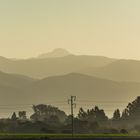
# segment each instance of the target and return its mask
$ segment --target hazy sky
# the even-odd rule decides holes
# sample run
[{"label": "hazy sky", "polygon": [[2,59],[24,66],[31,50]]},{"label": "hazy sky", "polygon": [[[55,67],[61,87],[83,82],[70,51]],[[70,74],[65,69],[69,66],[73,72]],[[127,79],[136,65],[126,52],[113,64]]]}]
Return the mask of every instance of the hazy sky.
[{"label": "hazy sky", "polygon": [[140,59],[140,0],[0,0],[0,55],[8,57],[31,57],[51,50],[59,47],[67,49],[72,52],[78,54],[82,54],[103,55],[111,57],[127,58]]}]

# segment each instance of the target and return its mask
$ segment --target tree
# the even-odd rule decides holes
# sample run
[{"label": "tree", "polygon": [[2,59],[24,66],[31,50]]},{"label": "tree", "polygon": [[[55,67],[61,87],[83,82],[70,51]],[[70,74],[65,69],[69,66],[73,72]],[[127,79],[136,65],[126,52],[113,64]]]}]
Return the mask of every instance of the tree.
[{"label": "tree", "polygon": [[105,115],[104,110],[100,109],[96,106],[94,107],[96,108],[89,109],[86,111],[84,111],[81,107],[78,114],[78,118],[81,120],[85,120],[89,122],[97,122],[95,121],[100,122],[104,122],[108,120],[108,117]]},{"label": "tree", "polygon": [[88,133],[89,131],[89,122],[86,120],[81,120],[77,118],[75,118],[74,121],[74,132],[77,133]]},{"label": "tree", "polygon": [[129,114],[128,109],[124,109],[124,111],[122,113],[121,119],[123,120],[127,120],[129,116]]},{"label": "tree", "polygon": [[140,96],[135,99],[137,100],[135,100],[131,103],[128,104],[127,108],[126,108],[124,113],[123,116],[124,118],[124,114],[129,120],[139,120],[140,118]]},{"label": "tree", "polygon": [[12,120],[14,121],[17,120],[17,117],[15,112],[13,112],[11,119]]},{"label": "tree", "polygon": [[119,121],[121,117],[120,112],[120,110],[118,109],[116,109],[113,114],[113,120],[115,121]]},{"label": "tree", "polygon": [[49,119],[53,116],[57,117],[58,118],[60,122],[64,122],[66,120],[67,116],[64,111],[59,110],[57,107],[54,107],[50,105],[38,104],[40,105],[33,106],[34,113],[33,116],[32,114],[30,118],[34,121],[48,121],[49,123]]},{"label": "tree", "polygon": [[122,134],[128,134],[128,131],[125,129],[121,129],[120,132]]},{"label": "tree", "polygon": [[95,121],[100,122],[104,122],[108,120],[108,118],[105,113],[103,109],[99,109],[96,105],[94,109],[95,115]]},{"label": "tree", "polygon": [[85,112],[83,108],[81,108],[79,109],[78,118],[81,120],[87,120],[88,119],[88,115],[87,112]]},{"label": "tree", "polygon": [[96,122],[91,122],[89,125],[89,129],[92,133],[93,132],[99,128],[99,126],[98,122],[94,121]]},{"label": "tree", "polygon": [[58,117],[56,115],[52,115],[49,119],[49,121],[48,119],[49,123],[53,126],[57,126],[60,125],[60,121]]},{"label": "tree", "polygon": [[26,115],[26,111],[21,111],[17,114],[19,115],[19,119],[22,120],[26,120],[27,119]]}]

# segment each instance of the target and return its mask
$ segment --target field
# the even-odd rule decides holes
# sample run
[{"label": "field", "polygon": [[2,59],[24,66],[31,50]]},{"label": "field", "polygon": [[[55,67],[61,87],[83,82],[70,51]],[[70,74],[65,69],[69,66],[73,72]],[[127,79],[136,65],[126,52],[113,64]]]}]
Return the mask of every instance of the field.
[{"label": "field", "polygon": [[136,135],[124,134],[125,135],[121,134],[75,134],[73,138],[72,135],[68,134],[8,134],[4,133],[6,134],[0,134],[0,139],[13,140],[15,139],[22,140],[20,139],[25,140],[23,139],[28,140],[45,140],[50,139],[54,140],[69,139],[67,140],[73,139],[84,140],[88,139],[93,140],[114,140],[112,139],[119,140],[133,140],[137,139],[136,140],[140,139],[140,135]]}]

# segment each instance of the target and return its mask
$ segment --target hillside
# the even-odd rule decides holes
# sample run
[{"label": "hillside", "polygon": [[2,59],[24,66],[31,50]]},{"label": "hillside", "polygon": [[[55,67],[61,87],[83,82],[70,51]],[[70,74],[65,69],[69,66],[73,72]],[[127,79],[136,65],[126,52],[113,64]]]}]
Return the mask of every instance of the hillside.
[{"label": "hillside", "polygon": [[140,61],[132,60],[116,60],[118,61],[114,61],[114,62],[102,67],[98,68],[93,67],[82,69],[84,70],[77,71],[80,73],[87,74],[92,76],[96,76],[100,78],[109,79],[115,81],[125,81],[140,82]]},{"label": "hillside", "polygon": [[[115,82],[110,80],[102,79],[95,77],[85,75],[76,73],[72,73],[70,74],[69,74],[61,76],[55,76],[46,78],[35,82],[30,85],[31,86],[26,87],[25,91],[28,93],[39,96],[44,100],[51,98],[54,98],[54,100],[58,99],[60,97],[61,100],[63,96],[64,97],[67,97],[72,94],[75,95],[76,95],[80,98],[93,99],[108,100],[108,97],[110,97],[109,100],[126,100],[133,96],[135,97],[139,93],[140,89],[140,83]],[[133,95],[129,94],[132,93],[133,93]],[[120,93],[120,97],[119,95]]]},{"label": "hillside", "polygon": [[[61,75],[68,74],[74,72],[84,74],[101,78],[115,81],[136,82],[140,82],[140,61],[134,60],[125,60],[113,59],[101,56],[96,56],[76,55],[66,55],[68,56],[58,57],[37,58],[27,59],[20,59],[22,60],[15,59],[15,60],[2,57],[0,57],[0,71],[6,72],[9,73],[14,73],[22,75],[25,75],[29,77],[37,78],[41,79],[47,77]],[[58,53],[59,55],[58,51],[56,54]]]},{"label": "hillside", "polygon": [[[26,99],[29,97],[25,95],[24,94],[21,89],[22,88],[26,87],[26,86],[31,84],[31,83],[36,81],[36,79],[33,79],[29,77],[22,75],[13,74],[9,74],[1,72],[0,73],[0,118],[2,117],[6,117],[12,114],[12,112],[18,110],[16,109],[22,110],[19,104],[26,103]],[[28,112],[28,108],[26,108],[27,110]],[[23,107],[22,107],[23,109],[25,108]]]},{"label": "hillside", "polygon": [[82,56],[68,55],[70,56],[61,57],[49,58],[39,59],[39,58],[20,60],[16,60],[6,59],[8,61],[3,61],[3,59],[0,59],[0,70],[4,72],[11,73],[21,74],[24,75],[35,78],[44,78],[50,76],[58,75],[62,75],[70,73],[75,71],[80,70],[87,67],[98,67],[106,65],[116,60],[100,56]]},{"label": "hillside", "polygon": [[[140,91],[140,83],[115,82],[110,80],[107,80],[80,74],[75,73],[71,73],[63,76],[59,76],[49,77],[39,81],[35,82],[23,90],[24,94],[25,95],[29,97],[26,100],[26,102],[35,104],[40,103],[51,103],[58,106],[63,109],[68,110],[67,100],[71,94],[77,96],[77,98],[80,102],[77,103],[77,109],[81,106],[85,107],[85,108],[89,107],[86,101],[91,100],[89,101],[94,101],[89,104],[93,106],[98,105],[108,110],[110,106],[109,107],[103,102],[108,102],[108,101],[113,103],[118,101],[121,102],[121,106],[120,104],[115,104],[111,105],[111,109],[121,108],[126,106],[128,102],[129,101],[133,100],[135,97],[139,95]],[[56,104],[58,103],[54,101],[60,101],[64,102],[63,106],[60,104]],[[95,101],[99,101],[97,102],[93,102]]]},{"label": "hillside", "polygon": [[[116,82],[109,80],[103,79],[82,74],[75,73],[72,73],[61,76],[56,76],[45,78],[41,80],[39,80],[28,82],[26,80],[26,85],[22,83],[22,87],[20,82],[23,80],[17,80],[20,84],[15,83],[9,80],[9,84],[5,83],[7,80],[4,83],[0,82],[0,103],[3,104],[40,104],[38,103],[52,104],[57,106],[66,111],[68,111],[69,107],[67,103],[67,99],[72,95],[78,96],[77,97],[77,111],[80,106],[87,108],[88,108],[95,105],[98,105],[106,109],[106,111],[108,110],[110,106],[106,106],[105,102],[112,102],[112,103],[120,101],[122,105],[118,104],[111,104],[111,113],[114,109],[118,108],[122,108],[122,106],[126,107],[127,103],[126,101],[130,101],[134,99],[135,97],[139,95],[140,91],[140,83],[130,82]],[[23,110],[29,110],[29,106],[24,106]],[[90,102],[90,106],[89,105],[88,100],[92,101],[94,102]],[[11,75],[9,75],[10,80],[11,79]],[[58,104],[57,100],[61,102]],[[31,107],[30,105],[30,109],[31,111]],[[8,78],[8,74],[7,77]]]},{"label": "hillside", "polygon": [[[26,86],[35,81],[37,80],[30,78],[26,76],[14,74],[11,74],[0,72],[0,84],[1,86],[5,86],[14,88],[18,88]],[[0,89],[1,91],[1,87]]]}]

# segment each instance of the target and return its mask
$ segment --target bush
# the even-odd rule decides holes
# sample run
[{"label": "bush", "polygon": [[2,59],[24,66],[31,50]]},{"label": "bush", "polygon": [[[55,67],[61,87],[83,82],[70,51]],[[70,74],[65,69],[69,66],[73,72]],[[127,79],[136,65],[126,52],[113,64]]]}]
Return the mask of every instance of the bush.
[{"label": "bush", "polygon": [[120,132],[122,134],[128,134],[128,131],[125,129],[121,129]]}]

